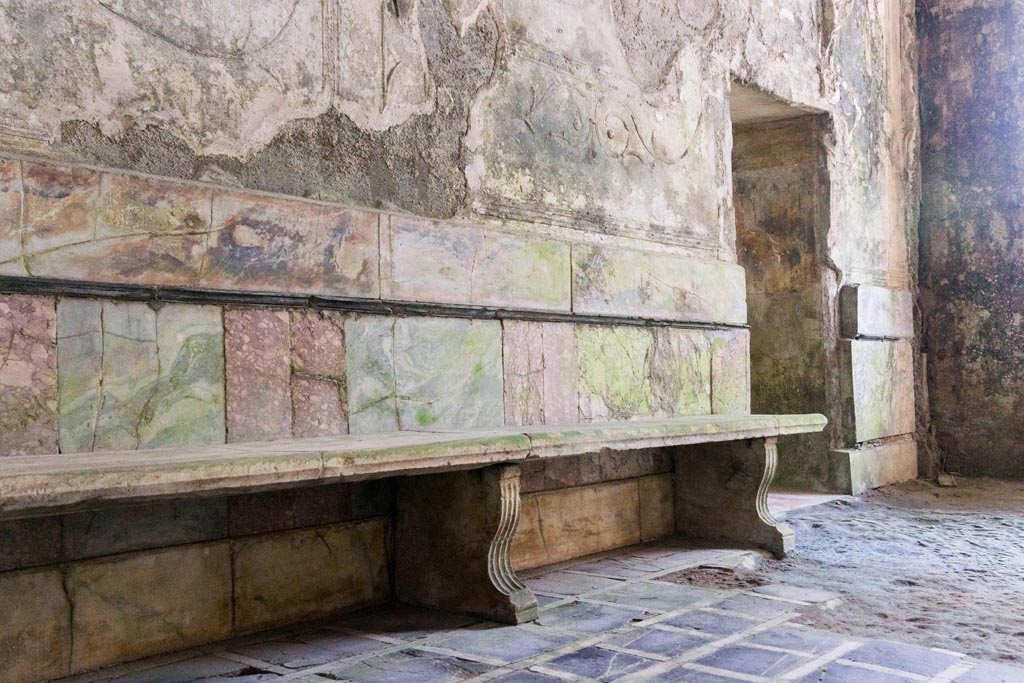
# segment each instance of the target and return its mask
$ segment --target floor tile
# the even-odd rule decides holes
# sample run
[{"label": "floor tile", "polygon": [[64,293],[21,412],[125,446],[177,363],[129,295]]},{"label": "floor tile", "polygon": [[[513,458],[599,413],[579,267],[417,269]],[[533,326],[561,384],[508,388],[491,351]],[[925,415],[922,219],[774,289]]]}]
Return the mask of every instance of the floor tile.
[{"label": "floor tile", "polygon": [[233,648],[229,651],[254,659],[271,663],[289,669],[302,669],[338,661],[348,657],[368,653],[388,646],[382,642],[351,635],[322,631]]},{"label": "floor tile", "polygon": [[801,626],[788,624],[782,624],[770,628],[747,639],[744,642],[790,650],[815,655],[824,654],[836,648],[844,642],[843,638],[834,634]]},{"label": "floor tile", "polygon": [[712,639],[696,635],[652,628],[639,628],[616,636],[607,641],[610,645],[651,654],[669,657],[675,657],[695,648],[708,644]]},{"label": "floor tile", "polygon": [[984,662],[978,665],[970,671],[955,679],[956,683],[1024,683],[1024,668],[988,662]]},{"label": "floor tile", "polygon": [[813,604],[820,604],[841,598],[840,594],[824,590],[779,584],[770,584],[762,586],[751,589],[756,593],[791,600],[796,600]]},{"label": "floor tile", "polygon": [[698,664],[727,671],[766,677],[780,676],[807,663],[810,658],[775,651],[736,645],[731,645],[723,648],[707,656],[697,660]]},{"label": "floor tile", "polygon": [[645,683],[738,683],[736,678],[722,676],[705,672],[692,670],[684,666],[648,679]]},{"label": "floor tile", "polygon": [[400,605],[389,605],[381,607],[373,608],[345,616],[336,623],[341,626],[369,633],[382,635],[401,640],[414,640],[457,628],[480,622],[479,618]]},{"label": "floor tile", "polygon": [[888,641],[870,641],[859,648],[845,655],[843,659],[851,661],[876,665],[896,670],[928,676],[934,676],[962,659],[954,655],[937,652],[924,647]]},{"label": "floor tile", "polygon": [[563,571],[559,571],[524,580],[524,583],[532,590],[540,592],[568,596],[575,596],[583,593],[618,585],[621,581]]},{"label": "floor tile", "polygon": [[629,654],[616,652],[597,647],[587,647],[572,653],[566,654],[544,663],[544,667],[606,682],[612,682],[628,674],[636,672],[655,663],[651,660]]},{"label": "floor tile", "polygon": [[573,571],[586,572],[603,576],[624,579],[633,579],[640,578],[653,573],[663,571],[662,567],[656,562],[649,559],[636,557],[611,557],[587,563],[573,566]]},{"label": "floor tile", "polygon": [[322,675],[334,680],[349,683],[457,683],[479,675],[494,668],[484,664],[445,655],[412,650],[406,650],[366,659],[354,664],[330,670]]},{"label": "floor tile", "polygon": [[661,624],[685,628],[717,636],[728,636],[752,628],[764,620],[754,620],[735,615],[726,615],[704,610],[693,610],[658,622]]},{"label": "floor tile", "polygon": [[713,597],[715,592],[666,582],[652,581],[648,582],[629,583],[607,589],[589,597],[591,599],[658,611],[673,611]]},{"label": "floor tile", "polygon": [[749,616],[770,618],[784,614],[788,612],[799,611],[801,606],[765,598],[759,598],[751,595],[739,594],[710,606],[717,609],[735,612]]},{"label": "floor tile", "polygon": [[497,683],[562,683],[563,679],[532,671],[519,671],[493,679]]},{"label": "floor tile", "polygon": [[158,666],[111,679],[119,683],[192,683],[198,681],[206,681],[220,677],[228,677],[241,675],[253,667],[213,656],[202,656],[192,659]]},{"label": "floor tile", "polygon": [[904,676],[858,668],[838,663],[832,663],[800,679],[799,683],[910,683],[921,680]]},{"label": "floor tile", "polygon": [[580,632],[597,633],[613,630],[633,621],[648,618],[650,614],[639,610],[578,602],[573,603],[553,608],[542,613],[536,623],[541,625]]},{"label": "floor tile", "polygon": [[431,642],[434,646],[509,663],[532,657],[550,650],[561,648],[575,640],[574,636],[557,633],[549,629],[533,626],[495,626],[481,629],[463,629],[442,640]]}]

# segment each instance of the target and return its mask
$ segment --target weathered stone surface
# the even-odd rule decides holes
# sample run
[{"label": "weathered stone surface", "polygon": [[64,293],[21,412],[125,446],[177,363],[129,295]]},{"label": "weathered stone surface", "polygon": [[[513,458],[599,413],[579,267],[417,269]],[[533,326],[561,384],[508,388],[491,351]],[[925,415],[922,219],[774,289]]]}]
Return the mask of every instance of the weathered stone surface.
[{"label": "weathered stone surface", "polygon": [[232,442],[255,441],[290,437],[292,428],[291,371],[291,342],[288,312],[253,308],[249,309],[225,309],[224,315],[227,411],[227,441]]},{"label": "weathered stone surface", "polygon": [[503,416],[501,329],[499,322],[438,318],[408,318],[392,319],[367,316],[350,319],[346,326],[352,433],[424,428],[470,428],[502,425]]},{"label": "weathered stone surface", "polygon": [[22,201],[21,161],[0,159],[0,274],[23,275],[27,274],[20,260],[21,252],[21,223]]},{"label": "weathered stone surface", "polygon": [[505,424],[512,425],[544,424],[544,357],[543,324],[538,322],[507,320],[502,322],[502,338],[504,377],[504,404]]},{"label": "weathered stone surface", "polygon": [[0,297],[0,456],[4,455],[57,452],[57,363],[55,302],[52,298],[4,295]]},{"label": "weathered stone surface", "polygon": [[223,443],[225,439],[224,352],[222,309],[211,306],[165,305],[158,311],[156,320],[159,375],[152,399],[144,412],[139,428],[140,448],[148,448]]},{"label": "weathered stone surface", "polygon": [[8,683],[31,683],[68,674],[72,653],[71,622],[71,607],[65,594],[61,573],[57,568],[0,574],[0,602],[4,607],[0,612],[0,679]]},{"label": "weathered stone surface", "polygon": [[391,514],[394,500],[394,479],[383,479],[370,481],[298,488],[233,496],[226,499],[229,507],[230,534],[235,537],[306,527],[320,526]]},{"label": "weathered stone surface", "polygon": [[345,434],[348,430],[344,324],[345,316],[335,311],[296,310],[291,312],[291,352],[292,364],[291,385],[293,422],[292,435],[298,437]]},{"label": "weathered stone surface", "polygon": [[673,320],[746,324],[746,310],[744,270],[734,263],[706,261],[670,253],[642,251],[578,244],[573,246],[573,311],[580,313],[656,318]]},{"label": "weathered stone surface", "polygon": [[62,517],[63,531],[61,544],[64,561],[68,561],[105,556],[145,549],[166,547],[219,539],[227,536],[228,528],[227,505],[224,499],[192,499],[152,503],[127,507],[115,507],[89,512],[71,514]]},{"label": "weathered stone surface", "polygon": [[557,491],[536,493],[523,496],[521,518],[512,548],[513,566],[520,569],[545,565],[617,547],[639,543],[641,538],[639,497],[637,480],[608,483]]},{"label": "weathered stone surface", "polygon": [[26,257],[34,275],[138,284],[194,285],[199,281],[209,230],[211,189],[162,179],[146,178],[118,173],[105,173],[101,176],[98,194],[95,198],[95,228],[61,244],[58,248],[42,248],[27,252]]},{"label": "weathered stone surface", "polygon": [[226,638],[231,634],[231,558],[227,543],[186,546],[75,564],[68,567],[66,580],[67,594],[74,607],[72,613],[73,645],[71,670],[81,671],[120,661]]},{"label": "weathered stone surface", "polygon": [[579,396],[578,392],[579,368],[576,334],[574,325],[565,323],[543,323],[543,387],[543,410],[545,424],[553,425],[577,423],[579,419]]},{"label": "weathered stone surface", "polygon": [[840,293],[841,334],[850,338],[864,337],[875,338],[914,338],[913,315],[913,294],[909,291],[896,290],[875,286],[862,284],[843,287]]},{"label": "weathered stone surface", "polygon": [[0,572],[58,563],[62,559],[61,538],[61,517],[52,516],[0,521]]},{"label": "weathered stone surface", "polygon": [[711,349],[711,412],[717,414],[749,414],[751,410],[750,403],[750,332],[746,330],[720,331],[708,332]]},{"label": "weathered stone surface", "polygon": [[570,249],[568,243],[543,237],[489,230],[474,226],[427,223],[392,215],[383,229],[381,251],[382,298],[391,299],[568,311],[570,307]]},{"label": "weathered stone surface", "polygon": [[386,520],[374,519],[368,521],[297,531],[285,532],[233,542],[235,618],[236,630],[247,631],[326,615],[348,608],[384,600],[390,591],[387,569]]},{"label": "weathered stone surface", "polygon": [[[45,254],[69,245],[90,241],[93,237],[96,226],[96,202],[100,188],[101,174],[91,170],[30,163],[21,164],[24,191],[22,213],[21,259],[11,274],[34,274],[32,254]],[[18,267],[23,267],[23,273],[16,272]],[[49,272],[52,277],[60,274]]]},{"label": "weathered stone surface", "polygon": [[587,420],[625,419],[648,416],[664,416],[711,413],[711,359],[709,345],[702,331],[677,328],[659,328],[578,326],[576,331],[580,372],[579,389],[581,418]]},{"label": "weathered stone surface", "polygon": [[502,425],[503,419],[502,359],[501,354],[501,328],[498,322],[451,319],[405,318],[395,322],[395,362],[400,428],[414,429],[418,427],[445,428],[470,428]]},{"label": "weathered stone surface", "polygon": [[62,298],[58,305],[58,363],[60,378],[60,444],[62,452],[140,448],[217,443],[224,441],[223,354],[220,310],[214,307],[167,305],[158,312],[143,303],[118,303]]},{"label": "weathered stone surface", "polygon": [[380,294],[378,267],[378,232],[376,215],[342,207],[251,194],[219,192],[213,198],[213,226],[203,272],[203,281],[206,286],[375,298]]},{"label": "weathered stone surface", "polygon": [[844,399],[843,432],[848,445],[890,436],[912,433],[916,427],[913,374],[913,356],[911,343],[904,341],[846,340],[840,342],[840,379]]},{"label": "weathered stone surface", "polygon": [[707,337],[701,330],[667,327],[661,327],[656,329],[654,351],[650,362],[652,386],[656,403],[655,415],[705,415],[712,413],[711,398],[711,356]]},{"label": "weathered stone surface", "polygon": [[644,477],[638,480],[640,507],[640,530],[641,540],[645,542],[672,535],[675,530],[674,484],[672,474]]},{"label": "weathered stone surface", "polygon": [[873,488],[913,480],[918,477],[918,462],[917,443],[911,439],[864,446],[858,448],[832,450],[829,454],[828,471],[831,491],[852,495],[859,495]]},{"label": "weathered stone surface", "polygon": [[393,431],[399,429],[397,393],[395,371],[395,321],[389,318],[377,316],[352,316],[345,322],[347,382],[349,403],[349,426],[352,433],[373,433]]}]

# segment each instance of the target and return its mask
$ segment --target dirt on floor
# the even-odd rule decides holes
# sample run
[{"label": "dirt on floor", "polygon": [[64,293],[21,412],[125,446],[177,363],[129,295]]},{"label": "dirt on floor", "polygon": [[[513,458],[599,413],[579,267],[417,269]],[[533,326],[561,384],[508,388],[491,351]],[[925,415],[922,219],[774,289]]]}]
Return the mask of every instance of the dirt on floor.
[{"label": "dirt on floor", "polygon": [[857,499],[836,501],[787,513],[786,520],[795,530],[798,552],[783,561],[765,560],[746,580],[828,589],[843,595],[843,604],[834,610],[815,611],[802,620],[812,626],[861,637],[888,638],[956,651],[985,659],[1024,663],[1024,482],[958,479],[955,489],[919,482],[884,488]]}]

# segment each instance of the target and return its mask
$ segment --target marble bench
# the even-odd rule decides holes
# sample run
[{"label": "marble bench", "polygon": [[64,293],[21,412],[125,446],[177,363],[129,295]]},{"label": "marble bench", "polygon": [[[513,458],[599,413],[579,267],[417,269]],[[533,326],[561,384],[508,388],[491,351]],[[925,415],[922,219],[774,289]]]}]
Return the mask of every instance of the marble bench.
[{"label": "marble bench", "polygon": [[395,596],[404,602],[442,609],[471,613],[507,623],[520,623],[537,617],[536,599],[514,574],[509,553],[519,514],[519,463],[529,458],[553,458],[613,450],[670,448],[674,450],[677,532],[697,538],[716,539],[755,545],[783,556],[793,545],[792,531],[771,516],[765,499],[776,465],[776,438],[781,435],[820,431],[827,424],[823,415],[802,415],[696,416],[670,419],[542,427],[519,427],[458,431],[412,431],[371,435],[351,435],[159,450],[7,457],[0,459],[0,518],[30,517],[155,500],[294,487],[332,482],[398,477],[394,532]]}]

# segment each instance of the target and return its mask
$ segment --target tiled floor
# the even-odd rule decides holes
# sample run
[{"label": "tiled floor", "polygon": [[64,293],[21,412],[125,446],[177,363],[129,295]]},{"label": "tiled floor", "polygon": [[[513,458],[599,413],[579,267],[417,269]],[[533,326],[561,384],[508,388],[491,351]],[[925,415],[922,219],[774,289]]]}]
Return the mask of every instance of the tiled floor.
[{"label": "tiled floor", "polygon": [[826,607],[837,596],[785,586],[764,586],[753,589],[710,590],[665,581],[672,573],[707,563],[729,567],[743,560],[746,551],[693,549],[670,540],[527,573],[525,579],[542,601],[538,622],[511,628],[460,616],[399,607],[378,608],[321,623],[145,661],[71,679],[79,683],[330,683],[452,683],[465,681],[510,683],[595,682],[711,683],[764,682],[837,683],[1024,683],[1024,669],[975,661],[957,654],[892,642],[859,640],[800,626],[801,613]]}]

